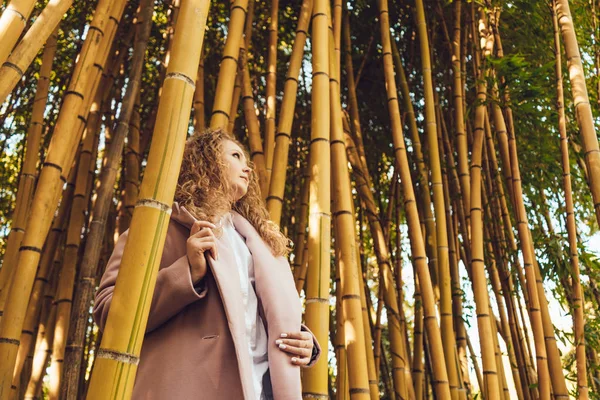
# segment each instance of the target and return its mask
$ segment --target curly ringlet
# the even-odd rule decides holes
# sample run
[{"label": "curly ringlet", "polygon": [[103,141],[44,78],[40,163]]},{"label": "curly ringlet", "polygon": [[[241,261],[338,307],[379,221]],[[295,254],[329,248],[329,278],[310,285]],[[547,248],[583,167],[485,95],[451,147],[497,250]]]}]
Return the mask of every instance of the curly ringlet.
[{"label": "curly ringlet", "polygon": [[229,140],[239,145],[249,161],[249,157],[243,145],[224,130],[219,129],[208,129],[202,132],[196,132],[186,141],[181,169],[175,194],[175,200],[193,215],[196,219],[214,222],[222,215],[230,210],[234,210],[247,219],[256,230],[275,256],[285,256],[289,253],[288,240],[280,231],[278,226],[269,220],[268,214],[261,195],[258,179],[251,162],[249,165],[251,169],[250,178],[247,194],[233,204],[230,199],[231,188],[225,176],[226,166],[223,160],[222,151],[224,141]]}]

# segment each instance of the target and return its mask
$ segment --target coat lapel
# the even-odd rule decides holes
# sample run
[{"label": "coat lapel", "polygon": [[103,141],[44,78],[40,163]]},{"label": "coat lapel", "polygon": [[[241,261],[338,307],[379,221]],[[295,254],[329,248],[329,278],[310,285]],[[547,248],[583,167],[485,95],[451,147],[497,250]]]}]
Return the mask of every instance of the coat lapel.
[{"label": "coat lapel", "polygon": [[[221,235],[217,240],[217,249],[218,257],[216,261],[211,255],[207,256],[208,263],[220,293],[220,295],[227,318],[228,324],[234,344],[245,399],[255,399],[251,360],[249,355],[245,329],[245,312],[241,295],[241,289],[240,280],[235,258],[226,239]],[[185,208],[175,203],[173,207],[173,216],[176,221],[190,228],[196,220]]]},{"label": "coat lapel", "polygon": [[277,348],[275,341],[283,332],[301,332],[301,306],[289,264],[284,257],[275,257],[254,228],[246,219],[233,211],[233,222],[236,229],[245,239],[252,256],[254,264],[256,293],[262,306],[269,339],[268,349],[269,367],[275,400],[297,400],[301,398],[300,368],[292,364],[288,355]]}]

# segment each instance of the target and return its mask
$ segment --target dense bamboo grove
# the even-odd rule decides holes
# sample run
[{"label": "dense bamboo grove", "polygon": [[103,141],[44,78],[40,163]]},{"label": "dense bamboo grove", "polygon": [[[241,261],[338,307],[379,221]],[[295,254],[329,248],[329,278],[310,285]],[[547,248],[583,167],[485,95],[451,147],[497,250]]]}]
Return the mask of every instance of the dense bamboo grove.
[{"label": "dense bamboo grove", "polygon": [[[0,257],[0,399],[129,398],[133,386],[160,255],[167,221],[186,136],[195,130],[224,127],[247,146],[272,221],[294,242],[289,262],[303,303],[304,319],[326,353],[315,366],[302,372],[303,394],[306,399],[600,399],[600,153],[598,145],[600,122],[600,2],[593,0],[440,1],[240,0],[226,2],[203,0],[100,0],[87,2],[12,0],[0,2]],[[90,318],[90,304],[117,236],[129,228],[129,237],[106,329],[101,333]]]}]

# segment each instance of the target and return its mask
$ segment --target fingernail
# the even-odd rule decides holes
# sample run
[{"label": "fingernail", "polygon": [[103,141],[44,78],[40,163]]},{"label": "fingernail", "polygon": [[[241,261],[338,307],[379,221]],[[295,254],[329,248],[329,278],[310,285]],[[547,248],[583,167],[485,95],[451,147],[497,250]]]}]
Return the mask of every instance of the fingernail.
[{"label": "fingernail", "polygon": [[276,340],[276,342],[275,343],[279,345],[280,344],[282,343],[282,340]]},{"label": "fingernail", "polygon": [[294,357],[291,359],[293,363],[299,362],[298,361],[298,359]]},{"label": "fingernail", "polygon": [[285,333],[282,333],[280,336],[284,338],[288,337],[289,336]]},{"label": "fingernail", "polygon": [[279,344],[279,348],[281,349],[285,349],[286,347],[287,346],[283,344]]}]

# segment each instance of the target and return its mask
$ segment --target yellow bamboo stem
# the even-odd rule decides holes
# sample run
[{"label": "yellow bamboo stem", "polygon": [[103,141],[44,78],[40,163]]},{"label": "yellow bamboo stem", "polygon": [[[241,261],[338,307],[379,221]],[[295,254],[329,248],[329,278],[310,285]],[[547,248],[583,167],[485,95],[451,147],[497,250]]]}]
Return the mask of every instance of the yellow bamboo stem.
[{"label": "yellow bamboo stem", "polygon": [[310,18],[312,14],[313,0],[303,0],[288,69],[284,86],[284,91],[274,149],[272,171],[269,184],[269,194],[267,198],[267,208],[269,212],[271,221],[279,225],[280,223],[283,205],[290,141],[298,88],[298,79],[304,52]]},{"label": "yellow bamboo stem", "polygon": [[276,123],[276,88],[277,66],[278,34],[278,22],[279,0],[271,0],[270,5],[270,18],[268,27],[269,43],[268,41],[267,64],[266,89],[266,112],[264,144],[266,165],[267,177],[270,180],[273,162],[273,155],[275,143]]},{"label": "yellow bamboo stem", "polygon": [[563,172],[563,186],[565,193],[566,212],[570,259],[572,271],[571,270],[573,293],[573,304],[572,308],[576,350],[576,359],[577,377],[578,399],[588,400],[588,390],[586,356],[585,352],[586,344],[584,332],[585,321],[583,311],[583,293],[581,285],[577,241],[577,232],[571,183],[570,166],[564,102],[562,75],[562,67],[558,23],[556,12],[556,2],[553,0],[552,11],[555,38],[555,65],[557,88],[557,100],[556,105],[559,117],[558,126],[560,135],[561,157]]},{"label": "yellow bamboo stem", "polygon": [[[425,248],[417,209],[415,200],[411,174],[407,156],[399,110],[391,50],[389,17],[387,0],[378,0],[380,27],[383,49],[383,57],[388,105],[391,122],[394,147],[397,165],[401,179],[411,242],[412,254],[420,283],[423,300],[425,323],[431,353],[435,354],[436,358],[432,365],[434,380],[434,389],[438,398],[450,399],[451,397],[440,329],[436,317],[435,299],[431,280],[426,261]],[[397,305],[396,298],[393,302]],[[397,390],[399,385],[395,385]]]},{"label": "yellow bamboo stem", "polygon": [[[87,399],[97,399],[111,397],[127,398],[131,396],[149,310],[165,238],[171,206],[181,162],[195,85],[209,5],[208,0],[196,0],[182,3],[172,47],[172,57],[163,86],[163,93],[159,107],[155,132],[137,205],[134,212],[115,290],[100,348],[96,354],[96,362],[90,382]],[[160,163],[167,158],[169,163]],[[151,225],[156,229],[147,229]],[[241,32],[236,35],[239,40]]]},{"label": "yellow bamboo stem", "polygon": [[[44,9],[27,32],[23,38],[10,54],[7,60],[0,55],[1,60],[0,63],[0,104],[4,102],[9,94],[20,80],[31,63],[37,55],[40,49],[56,29],[60,21],[73,2],[73,0],[50,0]],[[13,46],[10,46],[0,39],[2,49],[0,53],[6,50],[11,51]],[[0,27],[2,23],[1,19],[4,18],[4,14],[14,14],[14,12],[7,9],[0,19]]]},{"label": "yellow bamboo stem", "polygon": [[346,155],[342,119],[342,113],[338,72],[339,68],[336,64],[335,41],[331,31],[329,37],[329,48],[331,137],[331,152],[333,200],[333,215],[334,219],[336,252],[340,277],[341,307],[342,314],[337,316],[338,320],[343,316],[344,336],[344,344],[347,352],[350,399],[370,400],[370,393],[366,360],[365,340],[363,328],[360,295],[362,288],[359,284],[358,277],[360,266],[356,257],[357,251],[352,191],[348,168],[348,160]]},{"label": "yellow bamboo stem", "polygon": [[586,82],[579,49],[568,0],[557,0],[555,9],[564,44],[574,104],[589,176],[589,180],[597,221],[600,225],[600,151],[591,108],[587,91]]},{"label": "yellow bamboo stem", "polygon": [[22,244],[20,248],[18,266],[7,299],[3,317],[0,326],[0,398],[9,394],[18,346],[18,341],[24,321],[28,298],[31,292],[43,244],[49,231],[53,215],[60,199],[61,181],[66,181],[64,174],[72,164],[80,137],[83,132],[82,124],[88,113],[90,104],[95,95],[102,69],[105,64],[114,35],[125,5],[125,0],[113,1],[101,0],[98,5],[87,36],[81,51],[70,83],[68,92],[65,96],[35,193]]},{"label": "yellow bamboo stem", "polygon": [[227,30],[228,34],[220,66],[219,73],[211,117],[210,126],[212,128],[227,127],[231,108],[233,90],[235,83],[235,75],[237,70],[239,50],[246,17],[248,0],[237,0],[231,4],[231,15]]},{"label": "yellow bamboo stem", "polygon": [[[312,104],[310,155],[309,230],[308,243],[308,273],[306,289],[306,323],[321,343],[327,343],[328,336],[330,261],[330,248],[331,244],[330,231],[331,224],[330,203],[330,153],[329,149],[330,133],[329,60],[328,29],[328,2],[324,0],[315,0],[312,15]],[[328,395],[328,364],[326,359],[320,359],[315,366],[303,373],[303,397],[308,398],[320,398]]]},{"label": "yellow bamboo stem", "polygon": [[37,177],[37,165],[39,161],[39,152],[44,126],[43,120],[50,83],[50,74],[52,70],[52,66],[57,47],[57,39],[58,33],[56,29],[47,42],[42,59],[29,128],[26,136],[27,140],[25,155],[20,175],[19,184],[16,196],[15,208],[13,212],[13,219],[3,260],[3,266],[0,270],[0,319],[12,277],[15,265],[18,260],[18,250],[21,244],[34,190]]},{"label": "yellow bamboo stem", "polygon": [[0,66],[4,63],[13,49],[14,46],[17,42],[22,32],[28,23],[29,17],[35,5],[36,1],[34,0],[12,0],[5,9],[0,18],[0,43],[3,43],[0,47]]}]

